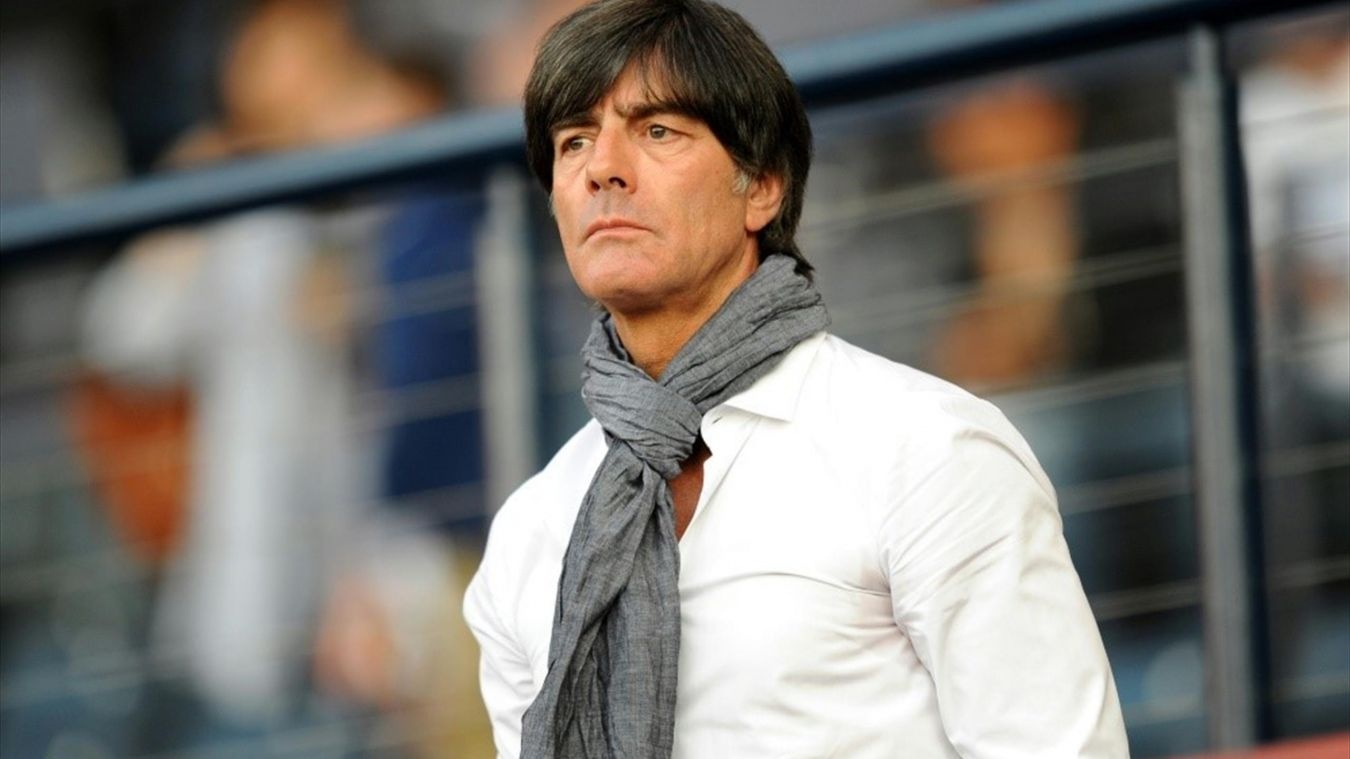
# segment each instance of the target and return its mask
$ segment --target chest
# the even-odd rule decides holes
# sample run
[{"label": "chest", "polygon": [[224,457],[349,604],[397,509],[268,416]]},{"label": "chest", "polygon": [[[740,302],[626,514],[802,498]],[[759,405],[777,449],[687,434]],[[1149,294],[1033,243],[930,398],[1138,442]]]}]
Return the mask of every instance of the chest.
[{"label": "chest", "polygon": [[[713,454],[703,462],[699,479],[676,480],[672,489],[678,508],[697,503],[681,539],[680,587],[683,649],[721,653],[698,657],[700,662],[715,662],[728,655],[741,672],[758,672],[770,681],[798,667],[818,667],[820,646],[834,641],[848,648],[863,644],[871,634],[894,635],[888,581],[880,568],[871,500],[874,496],[855,465],[830,453],[826,446],[767,424],[740,430],[713,439]],[[567,542],[560,536],[546,571],[537,573],[524,608],[521,633],[537,679],[545,673],[558,574]],[[682,659],[681,678],[690,673]]]}]

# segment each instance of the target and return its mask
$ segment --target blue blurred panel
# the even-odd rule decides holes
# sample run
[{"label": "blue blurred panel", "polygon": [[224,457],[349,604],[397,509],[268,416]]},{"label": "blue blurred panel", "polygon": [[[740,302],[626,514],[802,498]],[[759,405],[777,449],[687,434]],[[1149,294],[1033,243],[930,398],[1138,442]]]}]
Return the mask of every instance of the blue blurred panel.
[{"label": "blue blurred panel", "polygon": [[1064,514],[1064,531],[1076,569],[1089,596],[1187,581],[1198,581],[1199,567],[1195,549],[1197,536],[1194,510],[1189,496],[1177,496],[1125,504],[1105,509]]},{"label": "blue blurred panel", "polygon": [[[383,226],[378,254],[378,271],[389,300],[374,332],[377,377],[397,409],[400,392],[414,390],[420,385],[466,379],[473,383],[479,366],[477,308],[473,288],[473,259],[476,234],[485,209],[481,194],[423,188],[397,200],[393,212]],[[420,494],[482,482],[483,464],[481,415],[475,397],[469,410],[436,410],[398,415],[386,432],[382,492],[391,502],[418,502],[419,516],[435,524],[471,529],[481,527],[482,513],[469,524],[442,498],[407,500]]]},{"label": "blue blurred panel", "polygon": [[1142,758],[1199,752],[1207,746],[1203,702],[1203,640],[1200,608],[1193,606],[1101,622],[1101,631],[1114,672],[1125,717],[1132,756]]}]

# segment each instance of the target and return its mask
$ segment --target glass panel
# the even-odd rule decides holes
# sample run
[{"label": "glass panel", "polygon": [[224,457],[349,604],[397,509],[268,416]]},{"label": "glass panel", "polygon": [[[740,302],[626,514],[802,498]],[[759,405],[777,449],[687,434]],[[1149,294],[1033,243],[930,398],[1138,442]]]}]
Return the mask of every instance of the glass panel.
[{"label": "glass panel", "polygon": [[1202,619],[1198,607],[1192,606],[1101,620],[1102,635],[1111,657],[1126,723],[1132,756],[1172,756],[1199,752],[1207,746],[1204,716]]},{"label": "glass panel", "polygon": [[1262,484],[1271,680],[1268,698],[1275,738],[1350,729],[1350,507],[1350,280],[1350,13],[1340,11],[1274,19],[1240,28],[1231,37],[1240,74],[1243,147],[1247,170],[1256,274],[1261,366]]}]

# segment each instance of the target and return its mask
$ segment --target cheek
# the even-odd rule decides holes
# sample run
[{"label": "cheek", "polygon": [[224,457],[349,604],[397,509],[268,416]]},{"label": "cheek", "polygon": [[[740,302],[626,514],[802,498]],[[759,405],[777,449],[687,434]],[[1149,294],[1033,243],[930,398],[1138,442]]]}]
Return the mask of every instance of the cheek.
[{"label": "cheek", "polygon": [[680,187],[672,194],[677,200],[675,204],[675,212],[683,216],[686,221],[689,230],[702,236],[714,235],[726,222],[737,199],[728,189],[724,191],[716,181],[706,181]]},{"label": "cheek", "polygon": [[720,248],[732,243],[741,236],[744,230],[744,205],[743,198],[728,191],[724,192],[704,192],[693,197],[698,198],[682,206],[687,218],[691,233],[710,247]]},{"label": "cheek", "polygon": [[565,187],[561,186],[555,181],[553,193],[550,198],[551,211],[558,230],[565,245],[571,245],[579,223],[577,205],[571,201]]},{"label": "cheek", "polygon": [[553,209],[554,217],[559,236],[565,250],[570,250],[574,243],[576,236],[575,223],[572,219],[572,214],[568,213],[567,209],[555,203]]}]

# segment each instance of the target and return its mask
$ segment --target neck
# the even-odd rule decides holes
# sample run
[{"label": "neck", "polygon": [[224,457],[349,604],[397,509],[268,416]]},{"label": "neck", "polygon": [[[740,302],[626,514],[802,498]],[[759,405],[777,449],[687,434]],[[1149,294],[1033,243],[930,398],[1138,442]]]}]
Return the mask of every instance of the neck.
[{"label": "neck", "polygon": [[626,316],[616,313],[612,313],[616,329],[624,346],[635,364],[653,379],[659,379],[666,367],[679,351],[698,330],[711,314],[700,320],[683,320],[644,316]]},{"label": "neck", "polygon": [[663,304],[660,308],[638,312],[623,312],[611,309],[610,313],[621,341],[635,364],[653,379],[659,379],[670,362],[707,321],[720,309],[732,292],[758,268],[758,254],[754,252],[746,258],[733,277],[725,279],[720,286],[705,295],[688,303],[675,302]]}]

